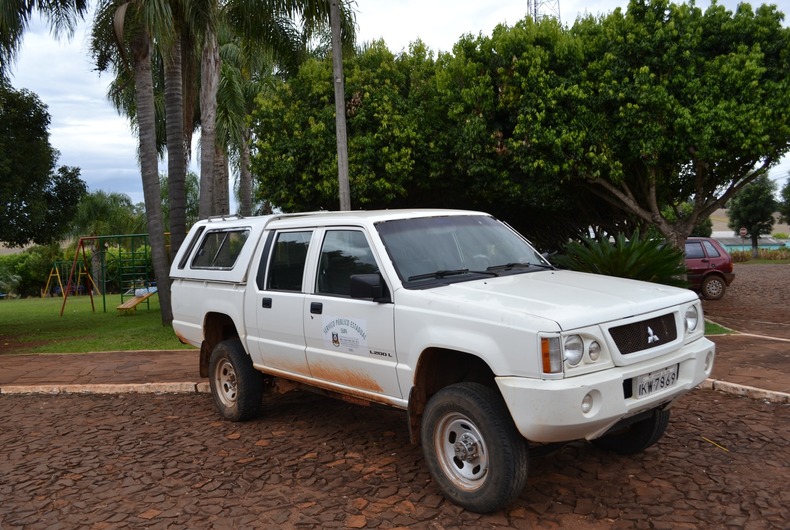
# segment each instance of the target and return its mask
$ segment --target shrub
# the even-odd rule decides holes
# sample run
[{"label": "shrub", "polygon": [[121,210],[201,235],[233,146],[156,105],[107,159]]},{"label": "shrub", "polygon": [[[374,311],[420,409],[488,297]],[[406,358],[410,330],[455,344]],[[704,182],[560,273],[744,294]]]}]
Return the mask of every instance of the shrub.
[{"label": "shrub", "polygon": [[777,232],[771,235],[776,239],[790,239],[790,235],[789,235],[786,233],[781,232]]},{"label": "shrub", "polygon": [[757,258],[752,258],[752,250],[733,251],[729,253],[735,263],[740,263],[747,262],[753,259],[765,260],[770,261],[783,261],[790,260],[790,248],[783,248],[774,250],[762,249],[758,250],[758,254]]},{"label": "shrub", "polygon": [[605,238],[598,239],[586,238],[579,242],[573,241],[566,244],[561,255],[555,256],[552,260],[559,266],[577,271],[608,275],[683,287],[688,285],[685,279],[686,269],[683,251],[668,245],[663,241],[651,238],[641,239],[638,231],[629,239],[623,234],[618,234],[613,243]]},{"label": "shrub", "polygon": [[22,297],[35,297],[40,296],[41,290],[45,287],[53,262],[62,256],[60,249],[57,245],[43,246],[36,245],[18,253],[0,257],[0,268],[6,270],[6,274],[13,278],[13,292]]}]

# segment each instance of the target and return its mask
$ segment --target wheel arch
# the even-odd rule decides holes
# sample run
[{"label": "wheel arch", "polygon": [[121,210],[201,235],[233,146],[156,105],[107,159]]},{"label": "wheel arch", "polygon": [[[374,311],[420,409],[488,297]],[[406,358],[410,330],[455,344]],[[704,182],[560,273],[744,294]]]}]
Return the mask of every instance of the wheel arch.
[{"label": "wheel arch", "polygon": [[240,337],[237,328],[232,318],[227,314],[216,312],[209,312],[204,317],[203,329],[204,335],[204,339],[201,344],[200,353],[200,373],[201,377],[207,377],[209,372],[209,364],[212,351],[216,345],[225,340]]},{"label": "wheel arch", "polygon": [[427,403],[431,397],[443,388],[461,382],[476,382],[492,388],[499,392],[495,379],[495,374],[484,360],[475,354],[452,349],[432,347],[425,350],[421,353],[414,375],[413,385],[409,393],[408,412],[409,432],[411,441],[416,444],[420,444],[421,434],[421,419]]}]

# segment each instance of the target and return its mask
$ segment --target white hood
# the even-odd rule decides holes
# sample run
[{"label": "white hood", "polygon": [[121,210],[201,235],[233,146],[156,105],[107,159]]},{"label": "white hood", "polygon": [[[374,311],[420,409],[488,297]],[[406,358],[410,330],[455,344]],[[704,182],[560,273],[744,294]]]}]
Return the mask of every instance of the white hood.
[{"label": "white hood", "polygon": [[622,319],[674,306],[697,299],[697,295],[690,290],[652,283],[599,275],[559,270],[554,270],[483,279],[452,284],[448,286],[428,290],[436,302],[443,301],[456,306],[455,302],[470,301],[478,312],[521,314],[555,321],[563,331]]}]

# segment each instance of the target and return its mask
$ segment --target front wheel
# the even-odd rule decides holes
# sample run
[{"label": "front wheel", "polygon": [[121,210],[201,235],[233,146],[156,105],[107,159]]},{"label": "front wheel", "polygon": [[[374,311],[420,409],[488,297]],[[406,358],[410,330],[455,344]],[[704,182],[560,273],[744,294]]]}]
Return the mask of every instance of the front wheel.
[{"label": "front wheel", "polygon": [[221,415],[226,419],[233,421],[244,421],[255,417],[260,409],[263,391],[262,375],[253,366],[251,360],[238,340],[226,340],[216,345],[212,351],[209,367],[209,380],[212,396]]},{"label": "front wheel", "polygon": [[526,482],[528,469],[528,452],[526,442],[517,430],[501,397],[495,390],[477,383],[460,383],[442,389],[429,400],[422,421],[422,448],[430,474],[445,496],[453,502],[474,512],[485,513],[500,509],[515,499],[522,491]]},{"label": "front wheel", "polygon": [[603,436],[592,441],[593,444],[603,449],[623,455],[630,455],[638,453],[657,443],[667,429],[671,410],[654,411],[648,418],[636,422],[622,429]]}]

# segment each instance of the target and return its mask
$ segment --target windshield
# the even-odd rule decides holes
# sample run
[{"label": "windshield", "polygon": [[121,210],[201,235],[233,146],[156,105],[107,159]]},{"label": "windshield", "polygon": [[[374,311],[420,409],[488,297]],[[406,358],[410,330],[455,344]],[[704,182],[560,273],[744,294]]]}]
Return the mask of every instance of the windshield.
[{"label": "windshield", "polygon": [[395,220],[377,223],[376,227],[401,280],[406,288],[423,288],[486,277],[527,272],[552,267],[549,263],[519,235],[504,224],[489,216],[479,215],[456,215],[452,216],[429,217]]}]

